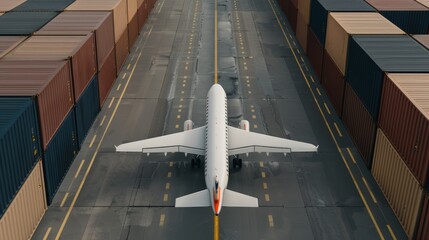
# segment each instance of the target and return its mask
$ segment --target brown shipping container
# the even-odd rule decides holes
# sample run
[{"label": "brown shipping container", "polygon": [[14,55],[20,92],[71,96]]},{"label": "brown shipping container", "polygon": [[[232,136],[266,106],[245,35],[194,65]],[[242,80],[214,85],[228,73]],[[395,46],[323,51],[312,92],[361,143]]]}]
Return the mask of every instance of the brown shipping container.
[{"label": "brown shipping container", "polygon": [[127,14],[128,18],[127,19],[129,24],[131,21],[137,13],[138,5],[138,4],[137,0],[127,0]]},{"label": "brown shipping container", "polygon": [[303,19],[306,25],[309,25],[310,15],[310,8],[311,0],[299,0],[298,3],[298,11],[303,17]]},{"label": "brown shipping container", "polygon": [[412,37],[415,39],[421,44],[428,49],[429,49],[429,35],[413,35]]},{"label": "brown shipping container", "polygon": [[65,118],[67,114],[73,106],[73,95],[70,63],[67,61],[8,61],[2,60],[0,63],[0,96],[31,96],[36,97],[39,122],[41,129],[43,148],[45,149],[51,139]]},{"label": "brown shipping container", "polygon": [[297,25],[296,36],[298,41],[303,49],[306,54],[307,52],[307,41],[308,27],[304,20],[304,17],[298,11],[297,18]]},{"label": "brown shipping container", "polygon": [[42,163],[40,160],[32,171],[3,216],[0,220],[0,239],[26,240],[31,238],[33,234],[44,214],[47,208],[43,175]]},{"label": "brown shipping container", "polygon": [[52,36],[85,36],[91,32],[94,32],[95,36],[97,56],[97,66],[101,67],[106,60],[115,43],[114,38],[113,17],[111,12],[96,12],[84,11],[80,12],[76,11],[70,11],[68,12],[64,12],[60,14],[41,29],[33,34],[35,35]]},{"label": "brown shipping container", "polygon": [[367,167],[370,168],[371,164],[373,150],[375,138],[376,130],[376,125],[370,114],[366,109],[356,94],[347,82],[345,86],[344,100],[342,114],[342,118],[343,122],[347,129],[352,139],[360,153]]},{"label": "brown shipping container", "polygon": [[9,11],[18,6],[26,1],[27,0],[4,0],[0,1],[0,12],[5,12]]},{"label": "brown shipping container", "polygon": [[110,90],[115,80],[117,75],[116,72],[116,68],[115,53],[113,48],[104,64],[101,68],[98,75],[99,85],[99,92],[100,106],[102,106],[109,93]]},{"label": "brown shipping container", "polygon": [[327,26],[327,30],[325,47],[327,51],[331,56],[333,60],[339,68],[343,76],[346,74],[346,65],[349,37],[354,34],[365,35],[375,34],[379,35],[390,34],[405,34],[404,32],[380,14],[373,12],[349,12],[345,13],[341,12],[334,13],[330,12],[328,17]]},{"label": "brown shipping container", "polygon": [[148,15],[147,5],[147,1],[143,1],[145,2],[139,7],[138,12],[138,25],[139,33],[142,30],[147,19]]},{"label": "brown shipping container", "polygon": [[138,24],[138,15],[136,14],[128,25],[128,31],[129,37],[128,35],[129,45],[129,49],[131,49],[134,43],[138,36],[139,31]]},{"label": "brown shipping container", "polygon": [[388,74],[385,78],[382,93],[379,117],[379,126],[383,131],[415,176],[422,186],[426,187],[428,183],[429,161],[429,74]]},{"label": "brown shipping container", "polygon": [[12,50],[22,42],[26,39],[26,37],[20,36],[0,36],[0,59]]},{"label": "brown shipping container", "polygon": [[298,9],[292,4],[291,0],[285,0],[285,13],[289,23],[294,33],[296,33],[297,17]]},{"label": "brown shipping container", "polygon": [[128,39],[128,33],[126,30],[122,36],[118,42],[117,42],[115,47],[116,55],[116,65],[117,73],[119,73],[126,59],[129,52]]},{"label": "brown shipping container", "polygon": [[329,54],[325,49],[324,57],[322,75],[322,84],[324,87],[339,116],[341,116],[344,96],[345,81],[344,77]]},{"label": "brown shipping container", "polygon": [[420,220],[418,228],[417,237],[418,240],[424,240],[429,239],[429,195],[427,195],[424,197]]},{"label": "brown shipping container", "polygon": [[292,5],[297,9],[298,9],[298,0],[291,0]]},{"label": "brown shipping container", "polygon": [[308,28],[307,45],[307,55],[311,64],[312,64],[315,73],[319,80],[321,79],[322,66],[323,62],[323,57],[324,49],[322,45],[314,33],[311,29],[312,28]]},{"label": "brown shipping container", "polygon": [[377,134],[372,171],[374,177],[403,227],[409,238],[412,239],[417,226],[417,222],[422,201],[423,194],[423,190],[413,175],[409,170],[395,149],[380,129],[378,129]]},{"label": "brown shipping container", "polygon": [[66,11],[113,11],[114,30],[115,38],[115,43],[117,43],[120,39],[123,34],[127,29],[128,18],[127,11],[127,0],[77,0],[68,7],[67,6]]},{"label": "brown shipping container", "polygon": [[74,91],[75,101],[77,102],[82,92],[95,74],[97,69],[96,62],[96,55],[94,34],[92,33],[86,36],[34,36],[29,38],[4,57],[5,60],[22,60],[26,61],[30,60],[37,61],[41,60],[54,61],[58,61],[70,59],[72,66],[72,71]]}]

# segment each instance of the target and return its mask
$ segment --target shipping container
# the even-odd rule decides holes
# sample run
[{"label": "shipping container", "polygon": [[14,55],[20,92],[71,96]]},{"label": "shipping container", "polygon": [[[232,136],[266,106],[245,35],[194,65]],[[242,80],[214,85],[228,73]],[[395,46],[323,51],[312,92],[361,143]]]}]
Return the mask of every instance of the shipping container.
[{"label": "shipping container", "polygon": [[417,235],[416,235],[418,240],[424,240],[429,239],[429,195],[427,195],[424,197],[420,220],[419,222]]},{"label": "shipping container", "polygon": [[116,72],[116,67],[115,52],[113,48],[106,61],[101,68],[98,74],[99,84],[99,102],[100,106],[104,106],[103,105],[115,80],[117,75]]},{"label": "shipping container", "polygon": [[293,5],[291,0],[285,0],[285,7],[284,11],[290,25],[294,33],[296,33],[297,16],[298,10],[294,5]]},{"label": "shipping container", "polygon": [[414,234],[417,226],[417,221],[419,216],[419,212],[422,202],[423,190],[400,156],[381,130],[377,129],[377,134],[372,171],[374,177],[381,189],[404,229],[409,239],[413,239]]},{"label": "shipping container", "polygon": [[306,24],[303,16],[298,11],[297,18],[297,24],[296,37],[298,41],[305,53],[307,53],[307,42],[308,28],[307,24]]},{"label": "shipping container", "polygon": [[27,0],[2,0],[4,1],[0,1],[0,12],[7,12],[13,9],[26,1]]},{"label": "shipping container", "polygon": [[416,40],[422,45],[426,48],[429,49],[429,35],[413,35],[412,37]]},{"label": "shipping container", "polygon": [[147,0],[143,1],[145,2],[142,1],[142,3],[138,9],[138,23],[139,33],[142,30],[145,23],[148,17],[148,13]]},{"label": "shipping container", "polygon": [[351,137],[362,157],[366,166],[370,169],[372,159],[375,139],[376,131],[376,124],[369,113],[360,100],[349,84],[346,83],[345,86],[344,98],[342,114],[342,120]]},{"label": "shipping container", "polygon": [[314,33],[311,28],[308,28],[307,43],[307,56],[313,68],[314,72],[319,79],[321,79],[322,66],[323,62],[323,58],[324,48]]},{"label": "shipping container", "polygon": [[49,0],[28,0],[10,11],[23,12],[58,12],[62,11],[75,0],[53,0],[55,1]]},{"label": "shipping container", "polygon": [[331,12],[375,12],[375,9],[370,6],[369,4],[362,0],[311,0],[310,21],[310,27],[314,32],[317,38],[321,43],[324,48],[325,44],[325,38],[327,27],[328,14]]},{"label": "shipping container", "polygon": [[382,87],[384,76],[384,72],[397,73],[424,73],[429,72],[429,51],[407,35],[355,35],[350,38],[347,64],[347,71],[346,80],[352,87],[375,121],[377,121]]},{"label": "shipping container", "polygon": [[115,44],[119,41],[123,34],[127,29],[127,0],[78,0],[65,9],[68,11],[111,11],[113,14],[114,29],[115,39]]},{"label": "shipping container", "polygon": [[57,61],[70,59],[71,64],[75,101],[79,98],[83,90],[95,74],[97,70],[95,42],[94,35],[92,33],[86,36],[34,36],[27,39],[2,59],[11,60],[22,60],[26,61],[31,60],[37,61],[40,60]]},{"label": "shipping container", "polygon": [[429,26],[429,9],[421,4],[413,0],[365,0],[370,4],[379,11],[382,15],[388,19],[404,31],[410,34],[423,34],[427,33]]},{"label": "shipping container", "polygon": [[75,106],[75,112],[77,131],[77,137],[79,146],[81,146],[85,138],[100,110],[99,97],[99,88],[98,77],[99,76],[95,75],[82,94]]},{"label": "shipping container", "polygon": [[26,37],[20,36],[0,36],[0,59],[12,50],[22,42],[26,39]]},{"label": "shipping container", "polygon": [[31,239],[32,236],[43,216],[47,208],[43,175],[42,162],[38,160],[38,162],[28,177],[4,215],[0,220],[0,239],[9,240],[24,240]]},{"label": "shipping container", "polygon": [[114,38],[113,17],[111,12],[104,12],[100,11],[96,12],[86,11],[68,11],[60,14],[38,31],[34,33],[34,35],[47,36],[85,36],[94,31],[96,44],[97,58],[97,65],[99,69],[107,59],[108,55],[114,47],[115,42]]},{"label": "shipping container", "polygon": [[349,41],[350,35],[360,34],[361,35],[371,35],[375,34],[379,35],[390,34],[392,35],[397,34],[405,34],[404,32],[378,13],[368,12],[363,13],[329,13],[328,20],[325,48],[339,68],[344,77],[346,73],[346,64]]},{"label": "shipping container", "polygon": [[0,217],[2,216],[24,182],[33,167],[37,162],[41,156],[41,151],[37,117],[36,107],[31,98],[26,98],[0,97],[0,187]]},{"label": "shipping container", "polygon": [[299,0],[298,3],[298,12],[301,14],[306,25],[309,25],[310,21],[310,12],[311,0]]},{"label": "shipping container", "polygon": [[43,149],[45,149],[52,137],[71,109],[74,103],[73,96],[72,83],[70,65],[68,61],[58,61],[54,62],[44,61],[8,61],[2,60],[0,63],[0,96],[21,97],[31,97],[37,106],[37,114],[39,121]]},{"label": "shipping container", "polygon": [[0,17],[0,35],[7,36],[29,36],[34,32],[38,30],[56,16],[59,12],[7,12]]},{"label": "shipping container", "polygon": [[119,73],[122,67],[122,66],[125,62],[129,52],[128,37],[128,33],[126,30],[120,39],[116,44],[115,46],[116,56],[116,63],[117,73]]},{"label": "shipping container", "polygon": [[75,119],[75,111],[71,110],[51,141],[43,155],[43,163],[47,200],[48,205],[50,205],[62,181],[68,170],[79,150],[78,146]]},{"label": "shipping container", "polygon": [[325,50],[324,55],[322,75],[322,79],[321,82],[335,109],[339,116],[341,116],[344,96],[345,81],[344,77],[339,69],[331,57],[329,53]]},{"label": "shipping container", "polygon": [[429,82],[429,74],[387,74],[384,81],[380,110],[379,120],[378,124],[408,166],[422,186],[427,187],[429,178]]},{"label": "shipping container", "polygon": [[131,49],[135,42],[138,36],[139,32],[138,19],[138,15],[136,14],[128,25],[128,34],[129,34],[128,38],[129,42],[128,44],[130,49]]}]

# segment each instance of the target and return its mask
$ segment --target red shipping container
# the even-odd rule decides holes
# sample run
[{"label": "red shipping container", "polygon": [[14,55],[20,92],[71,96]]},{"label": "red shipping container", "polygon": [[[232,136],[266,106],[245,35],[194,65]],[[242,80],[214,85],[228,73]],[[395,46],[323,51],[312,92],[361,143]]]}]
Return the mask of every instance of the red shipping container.
[{"label": "red shipping container", "polygon": [[345,80],[340,70],[331,57],[325,49],[324,57],[322,73],[322,80],[321,82],[325,89],[339,116],[341,116],[342,112],[343,102],[344,96]]},{"label": "red shipping container", "polygon": [[138,24],[138,16],[136,13],[128,25],[128,31],[129,37],[128,35],[129,43],[129,48],[131,49],[136,40],[138,36],[139,31]]},{"label": "red shipping container", "polygon": [[115,46],[116,56],[116,65],[117,73],[119,73],[127,57],[129,52],[128,37],[128,31],[126,30],[122,35],[119,40],[116,44]]},{"label": "red shipping container", "polygon": [[293,32],[296,33],[297,17],[298,11],[297,7],[296,7],[292,4],[291,0],[285,0],[285,10],[284,10],[289,23],[292,28]]},{"label": "red shipping container", "polygon": [[417,240],[425,240],[429,239],[429,195],[426,195],[423,199],[423,207],[421,213],[420,222],[418,226],[417,236]]},{"label": "red shipping container", "polygon": [[101,107],[104,103],[115,80],[117,76],[115,62],[116,64],[114,48],[112,50],[108,56],[108,57],[104,64],[101,68],[98,75],[99,85],[99,93],[100,105]]},{"label": "red shipping container", "polygon": [[372,160],[375,141],[376,131],[376,125],[370,114],[359,99],[356,94],[348,83],[346,83],[344,97],[344,102],[343,107],[342,118],[343,122],[347,129],[352,139],[360,153],[367,167],[370,168]]},{"label": "red shipping container", "polygon": [[148,15],[147,5],[147,1],[144,1],[140,7],[139,7],[137,15],[138,15],[138,25],[139,33],[142,30],[147,19]]},{"label": "red shipping container", "polygon": [[311,28],[308,28],[307,43],[307,55],[309,60],[313,67],[314,72],[319,79],[321,79],[322,67],[323,61],[323,57],[324,49],[320,41],[319,41],[314,33]]},{"label": "red shipping container", "polygon": [[423,187],[427,186],[429,178],[429,81],[429,74],[387,74],[384,79],[378,124],[419,182]]},{"label": "red shipping container", "polygon": [[34,97],[37,104],[38,115],[42,138],[44,150],[48,144],[68,113],[72,108],[74,103],[73,96],[71,70],[69,61],[12,61],[2,60],[0,63],[0,96],[17,96],[21,97],[25,96]]}]

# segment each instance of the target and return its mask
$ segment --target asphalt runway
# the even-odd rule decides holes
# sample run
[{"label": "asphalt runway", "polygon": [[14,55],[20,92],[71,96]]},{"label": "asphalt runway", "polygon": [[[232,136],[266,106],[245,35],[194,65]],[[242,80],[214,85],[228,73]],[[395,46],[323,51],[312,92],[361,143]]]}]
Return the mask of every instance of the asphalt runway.
[{"label": "asphalt runway", "polygon": [[[271,0],[219,0],[217,4],[218,28],[218,68],[219,82],[227,91],[229,124],[236,127],[241,119],[249,120],[252,131],[320,145],[318,154],[296,154],[285,156],[281,154],[252,154],[243,157],[243,169],[231,169],[228,188],[259,198],[260,208],[223,208],[219,218],[221,239],[406,239],[406,235],[371,175],[365,166],[312,70],[277,3]],[[179,154],[153,154],[149,156],[133,153],[115,153],[114,146],[126,142],[182,131],[184,120],[192,119],[196,127],[204,125],[206,93],[213,83],[214,67],[214,29],[215,1],[199,0],[158,0],[127,61],[80,151],[34,235],[34,239],[213,239],[213,211],[209,208],[174,209],[174,198],[204,189],[203,168],[191,168],[190,157]]]}]

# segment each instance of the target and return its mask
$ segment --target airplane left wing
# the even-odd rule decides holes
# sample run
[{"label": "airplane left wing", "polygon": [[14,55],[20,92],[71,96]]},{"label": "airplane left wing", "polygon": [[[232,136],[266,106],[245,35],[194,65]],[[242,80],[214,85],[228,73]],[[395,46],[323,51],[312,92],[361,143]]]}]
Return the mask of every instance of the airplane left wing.
[{"label": "airplane left wing", "polygon": [[204,155],[205,153],[204,141],[205,137],[205,126],[186,131],[162,136],[123,144],[116,146],[116,152],[140,152],[149,154],[152,153],[169,153],[182,152],[188,154]]},{"label": "airplane left wing", "polygon": [[252,132],[248,132],[244,130],[229,126],[228,127],[228,141],[229,155],[234,155],[248,153],[252,152],[279,153],[306,152],[317,152],[318,147],[311,144],[297,141],[290,140]]}]

